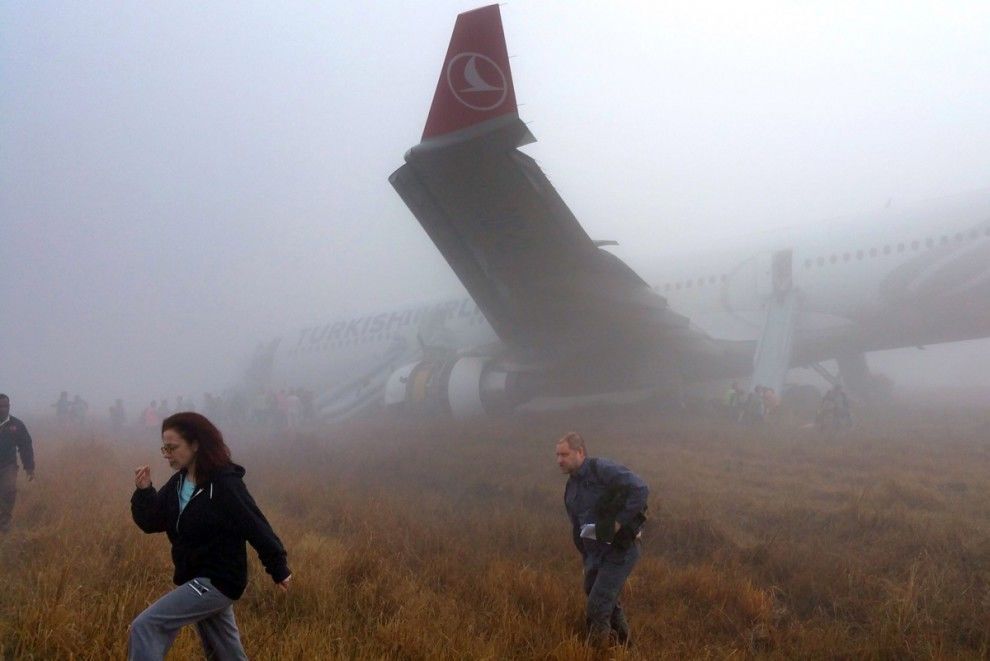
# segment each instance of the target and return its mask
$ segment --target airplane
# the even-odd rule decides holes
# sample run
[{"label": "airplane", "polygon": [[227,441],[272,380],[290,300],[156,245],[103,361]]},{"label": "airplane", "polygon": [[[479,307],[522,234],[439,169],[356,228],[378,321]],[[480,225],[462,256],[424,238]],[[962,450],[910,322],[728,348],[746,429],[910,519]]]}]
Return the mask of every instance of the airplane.
[{"label": "airplane", "polygon": [[[277,338],[259,348],[247,380],[255,388],[306,388],[315,392],[319,416],[332,422],[383,408],[467,417],[511,413],[548,398],[578,398],[618,392],[652,391],[721,379],[744,378],[782,394],[789,369],[804,366],[866,398],[877,388],[865,358],[866,352],[990,337],[990,192],[971,193],[808,228],[730,242],[708,253],[675,255],[657,260],[655,272],[639,274],[606,249],[615,242],[594,240],[586,232],[533,159],[518,149],[536,140],[519,116],[498,4],[458,15],[420,142],[411,148],[389,181],[464,285],[465,296],[329,322]],[[835,359],[839,374],[831,374],[821,362]]]}]

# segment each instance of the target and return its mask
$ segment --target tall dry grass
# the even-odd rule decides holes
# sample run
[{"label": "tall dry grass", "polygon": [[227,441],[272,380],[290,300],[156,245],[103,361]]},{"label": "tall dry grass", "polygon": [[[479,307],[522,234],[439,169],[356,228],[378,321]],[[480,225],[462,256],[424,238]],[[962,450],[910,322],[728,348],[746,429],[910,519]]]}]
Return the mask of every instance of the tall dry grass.
[{"label": "tall dry grass", "polygon": [[[257,659],[372,658],[420,659],[595,658],[582,642],[583,600],[579,559],[571,544],[562,502],[563,479],[553,462],[553,440],[565,429],[580,428],[596,452],[633,466],[653,487],[643,556],[624,594],[637,645],[612,653],[615,658],[984,658],[990,651],[990,410],[971,410],[886,411],[870,415],[851,436],[828,441],[787,422],[767,429],[742,429],[711,421],[604,412],[568,417],[448,425],[378,421],[296,439],[230,438],[236,460],[248,467],[247,484],[285,542],[296,579],[289,595],[276,592],[252,555],[251,586],[235,609],[248,654]],[[152,461],[156,486],[168,477],[154,440],[110,443],[85,435],[60,435],[35,425],[39,478],[30,485],[21,480],[14,532],[0,542],[0,658],[104,659],[124,656],[128,622],[171,585],[167,543],[163,535],[145,536],[131,523],[128,506],[134,465]],[[186,630],[175,643],[172,659],[200,655],[194,633]]]}]

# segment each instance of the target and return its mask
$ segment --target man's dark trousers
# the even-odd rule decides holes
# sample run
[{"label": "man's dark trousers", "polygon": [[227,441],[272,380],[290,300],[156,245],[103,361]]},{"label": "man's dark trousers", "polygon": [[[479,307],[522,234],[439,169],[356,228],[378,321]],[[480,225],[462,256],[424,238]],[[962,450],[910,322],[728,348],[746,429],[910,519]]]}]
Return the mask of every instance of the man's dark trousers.
[{"label": "man's dark trousers", "polygon": [[629,628],[618,597],[624,585],[640,555],[639,544],[634,543],[630,548],[624,551],[612,548],[600,556],[589,555],[585,557],[584,588],[588,598],[586,613],[589,635],[603,643],[610,632],[614,632],[618,643],[624,643],[628,640]]},{"label": "man's dark trousers", "polygon": [[7,532],[9,529],[16,496],[16,481],[18,470],[17,464],[9,464],[4,466],[0,466],[0,533]]}]

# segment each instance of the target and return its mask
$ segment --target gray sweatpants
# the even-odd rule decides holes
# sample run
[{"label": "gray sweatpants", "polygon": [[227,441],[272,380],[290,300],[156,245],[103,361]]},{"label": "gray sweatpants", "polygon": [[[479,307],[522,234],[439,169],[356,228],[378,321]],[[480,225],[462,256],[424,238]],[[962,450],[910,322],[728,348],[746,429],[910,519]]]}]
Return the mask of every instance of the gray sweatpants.
[{"label": "gray sweatpants", "polygon": [[247,658],[241,643],[233,612],[233,601],[224,595],[206,578],[195,578],[179,586],[156,601],[135,618],[130,627],[128,661],[163,660],[182,626],[195,624],[207,658],[212,661],[243,660]]}]

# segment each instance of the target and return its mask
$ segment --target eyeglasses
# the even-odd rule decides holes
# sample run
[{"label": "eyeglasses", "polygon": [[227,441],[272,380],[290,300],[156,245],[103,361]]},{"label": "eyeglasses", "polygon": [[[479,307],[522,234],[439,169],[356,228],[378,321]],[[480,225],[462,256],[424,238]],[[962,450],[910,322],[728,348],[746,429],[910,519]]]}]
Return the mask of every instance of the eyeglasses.
[{"label": "eyeglasses", "polygon": [[178,445],[162,445],[160,449],[163,456],[169,456],[175,452],[179,447]]}]

